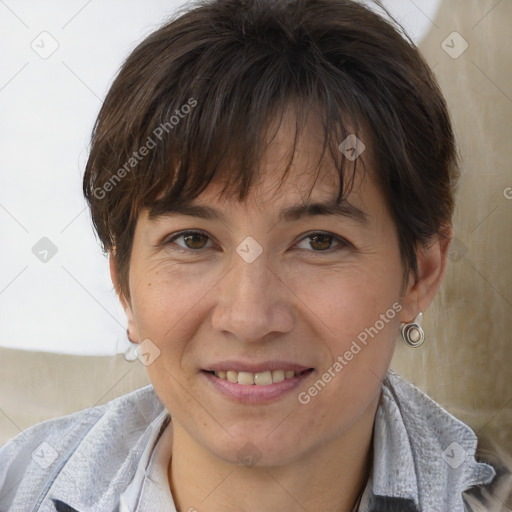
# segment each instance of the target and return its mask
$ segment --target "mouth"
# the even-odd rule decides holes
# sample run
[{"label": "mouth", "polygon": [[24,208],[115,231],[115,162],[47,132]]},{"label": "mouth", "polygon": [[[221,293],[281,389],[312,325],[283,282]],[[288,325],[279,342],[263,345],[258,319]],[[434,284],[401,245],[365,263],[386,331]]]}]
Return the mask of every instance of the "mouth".
[{"label": "mouth", "polygon": [[287,369],[283,368],[281,369],[265,370],[256,372],[248,371],[224,370],[202,370],[203,372],[211,375],[215,378],[235,384],[239,384],[245,386],[267,386],[300,377],[312,372],[315,368],[299,369]]}]

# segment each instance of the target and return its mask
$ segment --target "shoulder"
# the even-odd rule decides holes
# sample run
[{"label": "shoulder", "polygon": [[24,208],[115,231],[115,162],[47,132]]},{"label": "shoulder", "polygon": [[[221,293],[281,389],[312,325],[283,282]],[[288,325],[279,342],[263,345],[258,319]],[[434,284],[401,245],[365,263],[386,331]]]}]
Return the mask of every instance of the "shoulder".
[{"label": "shoulder", "polygon": [[[478,462],[475,457],[478,440],[476,435],[470,427],[452,415],[418,388],[390,370],[383,382],[381,400],[375,421],[376,446],[379,457],[376,463],[376,486],[382,490],[390,490],[396,485],[406,486],[408,490],[408,497],[423,509],[436,510],[440,508],[444,510],[463,511],[463,493],[477,486],[485,485],[492,481],[496,471],[488,464]],[[394,469],[393,474],[401,474],[401,483],[388,471]]]},{"label": "shoulder", "polygon": [[496,476],[492,481],[485,485],[477,486],[470,489],[465,493],[464,498],[467,512],[502,512],[507,507],[512,506],[512,459],[510,455],[510,451],[508,439],[497,439],[496,436],[487,435],[484,432],[479,438],[479,447],[477,451],[477,457],[482,461],[492,466],[496,472]]},{"label": "shoulder", "polygon": [[100,405],[92,407],[75,413],[40,423],[22,432],[0,449],[0,510],[7,510],[19,494],[34,495],[58,475],[64,466],[79,450],[82,462],[89,460],[99,461],[105,449],[105,443],[109,443],[109,451],[123,457],[130,451],[133,442],[144,433],[148,426],[165,408],[150,385]]}]

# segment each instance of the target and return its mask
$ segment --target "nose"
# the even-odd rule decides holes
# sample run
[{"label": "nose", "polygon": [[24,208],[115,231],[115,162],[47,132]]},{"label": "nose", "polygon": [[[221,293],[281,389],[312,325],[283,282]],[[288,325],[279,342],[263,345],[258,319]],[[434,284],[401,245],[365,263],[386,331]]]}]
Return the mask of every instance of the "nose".
[{"label": "nose", "polygon": [[290,291],[275,270],[271,268],[264,253],[255,260],[249,263],[235,253],[232,268],[219,283],[215,308],[212,317],[212,326],[217,332],[221,332],[225,335],[231,335],[241,342],[255,342],[262,341],[272,333],[286,333],[291,331],[293,324],[292,302],[290,298]]}]

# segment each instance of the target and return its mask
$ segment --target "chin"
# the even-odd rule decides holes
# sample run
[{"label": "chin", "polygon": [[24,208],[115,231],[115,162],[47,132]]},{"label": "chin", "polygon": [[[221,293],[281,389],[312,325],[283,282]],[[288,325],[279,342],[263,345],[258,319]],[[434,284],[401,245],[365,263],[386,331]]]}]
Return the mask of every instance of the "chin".
[{"label": "chin", "polygon": [[262,433],[248,433],[245,427],[244,434],[236,433],[236,429],[229,429],[232,437],[222,440],[216,439],[210,446],[210,451],[217,457],[227,463],[237,465],[242,465],[248,467],[258,467],[281,466],[291,462],[299,456],[298,449],[298,440],[288,434],[285,439],[272,438],[272,434]]}]

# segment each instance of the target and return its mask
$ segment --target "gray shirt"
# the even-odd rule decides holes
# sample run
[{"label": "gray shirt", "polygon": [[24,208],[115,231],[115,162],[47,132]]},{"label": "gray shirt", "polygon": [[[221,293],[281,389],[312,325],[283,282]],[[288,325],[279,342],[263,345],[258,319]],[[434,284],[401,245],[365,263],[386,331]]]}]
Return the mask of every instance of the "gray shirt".
[{"label": "gray shirt", "polygon": [[[0,449],[0,511],[133,512],[164,510],[172,512],[176,511],[167,480],[167,469],[172,447],[171,418],[150,385],[100,406],[33,426]],[[463,497],[466,490],[489,482],[496,476],[493,467],[475,460],[476,436],[468,426],[455,418],[415,387],[390,370],[383,383],[381,397],[375,420],[373,446],[373,466],[359,508],[359,512],[462,512],[469,509]]]}]

